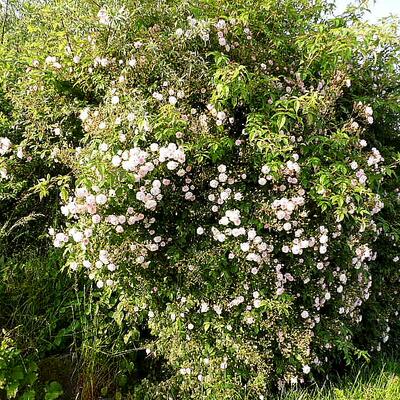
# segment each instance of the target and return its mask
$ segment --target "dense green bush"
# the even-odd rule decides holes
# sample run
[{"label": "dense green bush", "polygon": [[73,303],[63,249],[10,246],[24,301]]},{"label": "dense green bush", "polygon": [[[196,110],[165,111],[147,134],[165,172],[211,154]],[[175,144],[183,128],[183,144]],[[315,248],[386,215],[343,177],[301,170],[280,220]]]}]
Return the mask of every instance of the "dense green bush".
[{"label": "dense green bush", "polygon": [[[55,246],[64,249],[65,269],[93,286],[84,324],[86,354],[101,363],[106,347],[122,382],[134,378],[133,398],[211,399],[262,398],[273,388],[314,379],[342,363],[369,356],[392,338],[391,330],[398,329],[398,230],[399,95],[398,82],[399,38],[395,21],[377,27],[359,21],[359,8],[333,18],[329,2],[300,0],[230,1],[165,1],[107,2],[101,7],[67,1],[24,6],[12,34],[8,33],[1,51],[6,61],[2,71],[2,193],[16,193],[12,199],[20,199],[19,185],[52,201],[28,205],[23,211],[46,207],[53,225],[48,231]],[[62,219],[53,206],[60,195]],[[43,231],[45,224],[39,222],[34,228]]]},{"label": "dense green bush", "polygon": [[17,394],[23,399],[33,399],[35,395],[35,392],[32,386],[37,379],[37,366],[34,362],[30,361],[28,365],[24,364],[19,350],[14,344],[3,329],[1,336],[0,355],[0,394],[8,396],[5,398],[15,398]]}]

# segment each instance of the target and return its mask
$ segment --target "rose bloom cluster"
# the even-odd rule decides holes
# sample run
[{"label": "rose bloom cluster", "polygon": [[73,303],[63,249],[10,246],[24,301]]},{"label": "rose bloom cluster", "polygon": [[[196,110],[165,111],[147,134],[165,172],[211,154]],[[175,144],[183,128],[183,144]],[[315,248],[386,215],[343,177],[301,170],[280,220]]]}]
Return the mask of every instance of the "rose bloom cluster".
[{"label": "rose bloom cluster", "polygon": [[9,138],[5,137],[0,137],[0,155],[2,156],[6,154],[10,149],[12,143],[11,142]]},{"label": "rose bloom cluster", "polygon": [[[98,185],[93,185],[90,190],[85,187],[79,187],[75,189],[75,196],[71,197],[68,202],[61,207],[62,214],[76,220],[82,218],[87,219],[90,215],[90,221],[94,228],[102,222],[114,228],[116,233],[120,234],[124,232],[124,225],[130,226],[143,221],[145,225],[151,225],[156,221],[152,217],[149,221],[142,212],[136,209],[141,209],[154,211],[163,197],[163,190],[171,185],[171,180],[166,177],[162,179],[144,180],[145,177],[156,169],[166,168],[169,173],[173,172],[178,177],[182,177],[187,173],[182,167],[185,162],[184,150],[173,142],[164,147],[152,142],[147,152],[137,147],[127,150],[119,150],[117,155],[111,156],[111,163],[114,170],[123,169],[133,182],[129,185],[131,190],[136,185],[135,199],[132,205],[127,206],[124,214],[118,215],[107,212],[117,200],[115,189],[109,189],[103,192]],[[61,248],[70,240],[76,243],[80,243],[82,248],[86,250],[93,232],[93,228],[88,228],[83,231],[79,231],[73,228],[66,233],[55,233],[53,229],[51,233],[54,237],[54,245]],[[149,249],[154,251],[159,247],[158,243],[165,245],[157,235]],[[103,142],[98,148],[102,153],[106,153],[110,147]],[[192,199],[187,196],[188,191],[185,191],[185,199]],[[72,269],[77,269],[75,261]]]}]

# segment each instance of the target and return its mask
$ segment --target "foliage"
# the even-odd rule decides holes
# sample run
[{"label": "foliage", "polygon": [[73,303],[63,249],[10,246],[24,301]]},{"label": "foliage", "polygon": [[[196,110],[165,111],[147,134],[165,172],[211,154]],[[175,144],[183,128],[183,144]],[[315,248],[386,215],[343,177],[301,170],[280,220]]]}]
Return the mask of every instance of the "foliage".
[{"label": "foliage", "polygon": [[7,332],[3,330],[1,336],[0,359],[0,394],[3,389],[8,399],[19,398],[27,400],[33,400],[35,397],[35,390],[33,389],[33,385],[37,379],[37,365],[33,362],[24,363],[24,362],[19,349],[15,347]]},{"label": "foliage", "polygon": [[[120,387],[131,381],[133,399],[220,399],[261,398],[276,388],[316,380],[336,367],[373,356],[390,338],[394,347],[399,313],[398,225],[399,201],[399,89],[398,85],[399,41],[397,20],[374,26],[359,20],[364,7],[350,9],[342,16],[332,17],[332,4],[322,0],[203,1],[107,1],[100,7],[94,3],[66,1],[20,4],[13,24],[7,26],[1,48],[0,85],[1,250],[8,259],[18,249],[44,242],[47,230],[56,248],[63,248],[62,271],[74,281],[74,299],[68,297],[68,307],[77,312],[63,321],[62,341],[69,331],[75,342],[66,344],[80,355],[84,399],[112,389],[113,374]],[[68,294],[69,280],[60,281]]]}]

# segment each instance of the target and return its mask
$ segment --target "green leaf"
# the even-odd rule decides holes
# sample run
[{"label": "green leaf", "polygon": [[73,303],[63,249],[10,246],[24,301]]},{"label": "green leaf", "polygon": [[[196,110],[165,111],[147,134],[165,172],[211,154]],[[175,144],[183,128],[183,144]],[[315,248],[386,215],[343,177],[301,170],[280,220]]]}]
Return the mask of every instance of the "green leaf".
[{"label": "green leaf", "polygon": [[12,369],[12,373],[11,374],[12,380],[17,381],[22,381],[24,377],[24,370],[22,366],[20,364]]},{"label": "green leaf", "polygon": [[10,383],[6,386],[7,398],[10,399],[15,398],[17,394],[19,387],[20,382],[15,381]]},{"label": "green leaf", "polygon": [[23,393],[21,397],[20,396],[20,400],[34,400],[36,396],[36,394],[35,390],[31,389]]},{"label": "green leaf", "polygon": [[286,116],[284,114],[280,114],[278,117],[277,123],[278,129],[279,130],[281,130],[285,124],[286,122]]},{"label": "green leaf", "polygon": [[294,109],[296,113],[297,114],[300,108],[300,101],[296,99],[294,102]]},{"label": "green leaf", "polygon": [[54,400],[58,398],[64,393],[62,387],[58,382],[54,381],[53,381],[46,387],[45,392],[46,392],[45,396],[45,400]]}]

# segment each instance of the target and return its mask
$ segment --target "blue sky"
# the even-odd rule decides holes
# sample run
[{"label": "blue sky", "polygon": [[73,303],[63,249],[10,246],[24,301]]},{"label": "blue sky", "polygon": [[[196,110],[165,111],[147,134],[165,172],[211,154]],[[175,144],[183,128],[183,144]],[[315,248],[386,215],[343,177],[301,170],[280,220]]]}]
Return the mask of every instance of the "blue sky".
[{"label": "blue sky", "polygon": [[[370,0],[370,8],[372,12],[367,17],[369,20],[374,21],[378,20],[379,18],[387,16],[392,13],[400,16],[400,0],[375,0],[377,1]],[[356,2],[354,0],[336,0],[337,8],[338,12],[343,11],[348,4]]]}]

